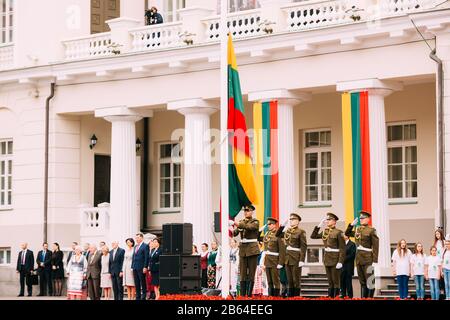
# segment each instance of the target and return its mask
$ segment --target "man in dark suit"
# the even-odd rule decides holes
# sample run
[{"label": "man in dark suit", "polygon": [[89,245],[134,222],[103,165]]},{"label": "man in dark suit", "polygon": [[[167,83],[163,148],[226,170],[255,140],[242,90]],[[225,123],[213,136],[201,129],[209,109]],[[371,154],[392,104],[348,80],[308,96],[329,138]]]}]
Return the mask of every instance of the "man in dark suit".
[{"label": "man in dark suit", "polygon": [[24,297],[25,281],[26,281],[28,296],[31,297],[32,295],[32,288],[31,273],[34,269],[34,255],[32,251],[27,249],[28,243],[21,243],[21,249],[22,249],[19,253],[18,257],[17,262],[16,272],[20,274],[20,290],[19,297]]},{"label": "man in dark suit", "polygon": [[43,250],[39,251],[37,257],[36,262],[38,266],[38,271],[40,286],[40,292],[38,296],[46,296],[46,290],[48,285],[48,292],[51,297],[53,294],[53,289],[51,276],[52,270],[51,262],[52,254],[48,249],[48,243],[44,241],[43,246]]},{"label": "man in dark suit", "polygon": [[89,243],[85,243],[83,247],[83,253],[82,253],[85,257],[87,261],[89,257],[89,249],[90,245]]},{"label": "man in dark suit", "polygon": [[86,274],[88,290],[88,295],[89,293],[90,300],[100,300],[101,296],[100,280],[101,270],[101,262],[102,252],[98,251],[95,245],[90,245],[89,250],[89,256],[87,269]]},{"label": "man in dark suit", "polygon": [[147,267],[149,263],[149,246],[143,242],[143,234],[139,232],[136,236],[136,245],[133,253],[131,270],[132,269],[133,271],[136,289],[136,300],[145,300],[147,288],[146,287],[146,274],[148,270]]},{"label": "man in dark suit", "polygon": [[353,298],[352,278],[354,274],[354,268],[356,251],[356,247],[355,243],[350,240],[348,236],[345,235],[344,238],[346,245],[346,255],[342,270],[341,277],[341,297],[346,297]]},{"label": "man in dark suit", "polygon": [[77,242],[73,242],[71,247],[72,249],[73,250],[69,252],[66,262],[66,264],[68,264],[72,257],[75,253],[75,247],[79,245],[78,244]]},{"label": "man in dark suit", "polygon": [[110,273],[111,273],[113,289],[114,296],[114,300],[123,300],[123,286],[122,282],[123,276],[122,269],[124,260],[125,250],[119,247],[119,242],[115,240],[112,244],[112,249],[110,253],[109,268]]}]

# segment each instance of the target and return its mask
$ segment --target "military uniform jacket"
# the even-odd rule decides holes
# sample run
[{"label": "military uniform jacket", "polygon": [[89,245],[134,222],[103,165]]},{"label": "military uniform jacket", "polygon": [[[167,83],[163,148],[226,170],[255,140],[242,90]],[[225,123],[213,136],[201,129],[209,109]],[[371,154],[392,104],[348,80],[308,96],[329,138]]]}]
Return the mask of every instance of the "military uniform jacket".
[{"label": "military uniform jacket", "polygon": [[[297,227],[289,227],[284,233],[281,226],[278,232],[277,231],[277,236],[282,237],[284,241],[285,251],[285,259],[284,263],[288,265],[297,265],[300,261],[304,262],[305,261],[307,246],[306,233],[304,230]],[[289,248],[295,248],[300,250],[289,250]]]},{"label": "military uniform jacket", "polygon": [[[259,235],[259,221],[256,219],[242,219],[239,223],[237,229],[234,230],[233,234],[236,238],[240,233],[241,238],[241,242],[239,246],[239,253],[240,257],[245,257],[259,255],[260,251],[257,239],[258,239]],[[247,243],[242,241],[244,239],[250,240],[252,239],[256,239],[256,241]]]},{"label": "military uniform jacket", "polygon": [[[285,257],[285,250],[283,240],[279,237],[276,236],[276,231],[268,231],[265,235],[263,240],[264,244],[264,248],[266,252],[264,263],[264,266],[270,268],[275,268],[279,265],[284,265]],[[270,254],[271,253],[278,253],[278,256]]]},{"label": "military uniform jacket", "polygon": [[[356,257],[356,264],[363,265],[370,265],[378,262],[379,240],[375,228],[368,226],[358,226],[354,232],[353,229],[353,225],[349,224],[345,233],[349,237],[355,237],[355,243],[357,248]],[[361,247],[368,249],[371,249],[372,251],[357,249]]]},{"label": "military uniform jacket", "polygon": [[324,262],[325,267],[330,267],[335,266],[339,263],[343,264],[345,260],[345,256],[346,248],[345,242],[342,230],[335,228],[325,228],[324,231],[319,233],[320,228],[316,226],[311,235],[311,239],[322,239],[325,247],[339,251],[334,252],[325,250],[323,262]]}]

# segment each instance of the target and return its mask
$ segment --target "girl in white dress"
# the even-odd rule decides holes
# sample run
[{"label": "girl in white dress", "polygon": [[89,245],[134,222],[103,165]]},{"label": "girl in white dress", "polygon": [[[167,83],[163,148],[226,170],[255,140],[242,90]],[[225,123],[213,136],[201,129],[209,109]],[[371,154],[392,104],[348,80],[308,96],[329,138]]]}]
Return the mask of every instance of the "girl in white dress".
[{"label": "girl in white dress", "polygon": [[136,293],[134,279],[133,270],[131,269],[134,247],[134,243],[135,245],[134,239],[130,238],[126,240],[127,247],[125,251],[124,261],[122,271],[123,280],[123,284],[127,289],[128,300],[135,300]]},{"label": "girl in white dress", "polygon": [[111,293],[112,283],[111,275],[109,269],[109,264],[110,258],[109,249],[106,245],[102,247],[101,268],[101,277],[100,286],[103,290],[105,300],[110,300]]}]

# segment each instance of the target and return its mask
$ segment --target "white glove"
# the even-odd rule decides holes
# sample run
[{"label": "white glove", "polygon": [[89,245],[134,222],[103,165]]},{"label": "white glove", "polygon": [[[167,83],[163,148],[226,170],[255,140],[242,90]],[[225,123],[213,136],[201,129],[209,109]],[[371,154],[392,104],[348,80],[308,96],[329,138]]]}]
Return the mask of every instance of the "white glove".
[{"label": "white glove", "polygon": [[228,223],[230,227],[234,226],[235,225],[235,221],[231,220],[229,220],[229,223]]},{"label": "white glove", "polygon": [[278,264],[277,267],[278,270],[282,269],[284,267],[282,265]]},{"label": "white glove", "polygon": [[358,223],[359,219],[357,218],[350,224],[353,226],[354,226]]},{"label": "white glove", "polygon": [[339,270],[340,269],[343,267],[342,263],[337,263],[336,268],[337,269]]},{"label": "white glove", "polygon": [[319,225],[317,225],[321,228],[324,228],[327,224],[327,220],[326,219],[322,219]]},{"label": "white glove", "polygon": [[301,267],[305,266],[304,265],[304,262],[302,261],[300,261],[298,266]]},{"label": "white glove", "polygon": [[287,219],[287,220],[283,222],[282,226],[287,226],[289,222],[289,219]]}]

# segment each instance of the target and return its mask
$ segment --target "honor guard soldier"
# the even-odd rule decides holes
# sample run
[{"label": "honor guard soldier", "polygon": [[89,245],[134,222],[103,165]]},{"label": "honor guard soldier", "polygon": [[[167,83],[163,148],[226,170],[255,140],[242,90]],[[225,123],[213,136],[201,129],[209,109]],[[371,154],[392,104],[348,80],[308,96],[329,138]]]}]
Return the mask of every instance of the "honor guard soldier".
[{"label": "honor guard soldier", "polygon": [[[332,213],[327,213],[327,217],[323,219],[319,225],[315,227],[311,235],[311,239],[322,239],[324,244],[324,251],[325,251],[323,260],[329,285],[328,292],[328,296],[333,298],[339,296],[340,286],[340,276],[342,267],[345,260],[345,256],[346,248],[343,231],[336,228],[336,223],[339,218]],[[325,228],[323,232],[319,232],[321,228]]]},{"label": "honor guard soldier", "polygon": [[358,224],[358,217],[350,224],[349,224],[345,233],[349,237],[355,237],[355,241],[357,249],[356,256],[356,263],[358,276],[361,287],[361,296],[364,298],[373,297],[375,292],[374,283],[368,283],[370,277],[373,273],[373,269],[369,267],[378,262],[379,239],[376,232],[375,228],[368,225],[370,220],[371,214],[365,211],[360,211],[359,220],[361,225],[357,227],[355,231],[352,229]]},{"label": "honor guard soldier", "polygon": [[236,238],[239,234],[241,238],[241,242],[239,246],[240,266],[240,275],[241,279],[240,283],[241,291],[241,296],[251,296],[253,290],[255,274],[257,266],[257,260],[260,253],[258,242],[258,238],[260,233],[259,228],[259,221],[252,216],[255,209],[254,205],[244,207],[244,212],[245,218],[236,223],[233,234]]},{"label": "honor guard soldier", "polygon": [[285,226],[280,227],[277,233],[277,237],[282,237],[284,241],[285,251],[285,257],[284,261],[288,283],[288,297],[300,296],[301,286],[301,275],[302,269],[306,255],[307,246],[306,233],[304,230],[299,228],[299,222],[301,221],[301,217],[295,213],[290,213],[290,226],[287,228],[287,221]]},{"label": "honor guard soldier", "polygon": [[280,281],[279,270],[283,268],[284,262],[284,247],[283,240],[279,237],[275,236],[278,230],[277,226],[278,220],[274,218],[270,217],[267,220],[268,230],[263,239],[265,252],[264,266],[267,278],[268,286],[268,296],[280,296]]}]

